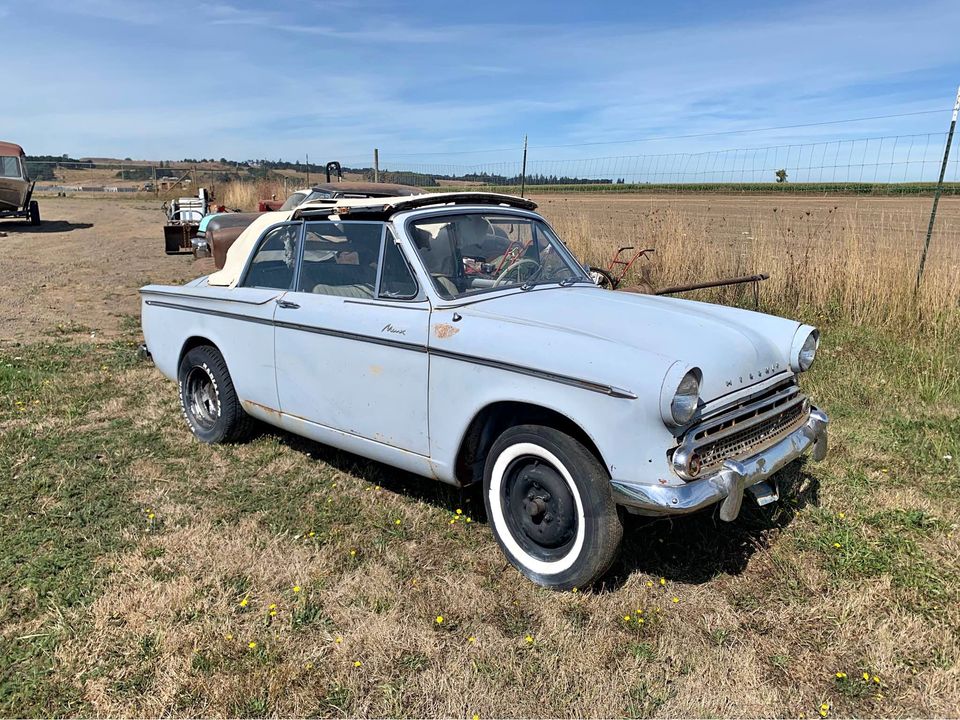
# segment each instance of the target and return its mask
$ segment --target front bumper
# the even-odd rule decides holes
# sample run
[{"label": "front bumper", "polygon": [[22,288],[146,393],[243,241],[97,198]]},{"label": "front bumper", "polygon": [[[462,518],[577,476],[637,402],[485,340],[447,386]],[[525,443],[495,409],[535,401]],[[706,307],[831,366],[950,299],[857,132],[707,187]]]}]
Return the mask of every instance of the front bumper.
[{"label": "front bumper", "polygon": [[731,521],[738,517],[745,489],[763,481],[811,449],[813,460],[823,460],[827,451],[827,427],[829,420],[826,414],[817,408],[812,408],[805,424],[768,448],[746,459],[725,461],[721,469],[711,475],[679,485],[658,485],[636,482],[611,480],[616,503],[641,511],[645,514],[663,515],[668,514],[687,514],[721,501],[720,516],[723,521]]}]

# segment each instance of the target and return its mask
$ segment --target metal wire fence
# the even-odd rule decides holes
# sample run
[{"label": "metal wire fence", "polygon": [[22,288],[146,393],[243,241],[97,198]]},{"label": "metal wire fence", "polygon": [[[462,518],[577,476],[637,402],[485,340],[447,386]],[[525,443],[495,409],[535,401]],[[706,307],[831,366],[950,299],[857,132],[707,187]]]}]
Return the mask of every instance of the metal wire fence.
[{"label": "metal wire fence", "polygon": [[[923,185],[937,180],[947,133],[922,133],[714,150],[576,158],[539,158],[536,148],[529,153],[524,177],[522,160],[466,164],[395,160],[381,150],[381,175],[395,181],[428,186],[478,185],[503,187],[524,185],[535,188],[561,187],[566,190],[634,190],[648,188],[681,190],[770,190],[793,191],[830,189],[887,193],[915,193],[927,190]],[[951,158],[945,181],[953,183],[960,181],[960,157]]]},{"label": "metal wire fence", "polygon": [[[555,156],[558,150],[531,148],[524,171],[521,148],[516,149],[515,158],[480,163],[446,162],[442,156],[391,156],[389,149],[380,151],[379,171],[357,159],[342,161],[346,179],[402,183],[431,189],[494,188],[519,188],[522,184],[536,191],[720,191],[843,192],[885,194],[917,194],[929,192],[938,175],[947,133],[920,133],[697,151],[571,158]],[[289,190],[325,180],[323,165],[261,161],[229,162],[206,160],[162,163],[89,161],[69,158],[33,158],[27,163],[41,190],[158,193],[191,186],[272,180]],[[954,153],[946,170],[947,193],[960,193],[960,153]]]}]

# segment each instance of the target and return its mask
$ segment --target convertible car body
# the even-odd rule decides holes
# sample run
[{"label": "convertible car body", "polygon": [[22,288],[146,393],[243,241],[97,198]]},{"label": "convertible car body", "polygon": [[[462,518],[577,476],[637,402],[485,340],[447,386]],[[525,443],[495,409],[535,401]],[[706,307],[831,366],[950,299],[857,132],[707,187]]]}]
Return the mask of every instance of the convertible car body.
[{"label": "convertible car body", "polygon": [[424,476],[459,485],[482,482],[492,530],[509,560],[532,581],[558,589],[586,585],[608,569],[623,534],[617,507],[652,516],[688,513],[719,503],[722,520],[736,519],[746,490],[762,504],[777,500],[776,472],[810,450],[817,460],[826,453],[827,417],[801,392],[798,376],[812,364],[819,340],[818,330],[795,321],[744,310],[678,299],[614,292],[597,287],[528,200],[495,194],[456,193],[314,204],[259,216],[230,248],[223,270],[183,286],[150,285],[141,289],[145,351],[163,374],[178,381],[186,423],[201,441],[216,442],[242,437],[251,418]]}]

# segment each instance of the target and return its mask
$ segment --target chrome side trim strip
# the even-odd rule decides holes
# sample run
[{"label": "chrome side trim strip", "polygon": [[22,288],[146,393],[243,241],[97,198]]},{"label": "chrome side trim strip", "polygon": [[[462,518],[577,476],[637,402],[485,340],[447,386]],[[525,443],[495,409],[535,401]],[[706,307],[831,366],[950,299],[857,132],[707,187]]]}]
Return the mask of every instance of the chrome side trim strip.
[{"label": "chrome side trim strip", "polygon": [[361,334],[318,327],[283,321],[274,321],[272,325],[279,328],[322,335],[360,342],[363,342],[423,353],[429,352],[427,346],[415,343],[411,343]]},{"label": "chrome side trim strip", "polygon": [[[142,295],[150,296],[155,295],[177,298],[196,299],[206,301],[212,301],[233,303],[258,306],[263,305],[276,299],[276,297],[286,291],[278,290],[276,294],[262,301],[255,301],[236,298],[223,298],[206,295],[202,295],[153,290],[144,291],[142,288],[137,291]],[[195,309],[183,306],[181,309],[190,310]],[[148,300],[148,304],[159,304]]]},{"label": "chrome side trim strip", "polygon": [[245,315],[218,310],[194,307],[161,301],[145,300],[148,305],[163,307],[231,319],[269,325],[292,330],[312,333],[426,353],[430,355],[499,369],[583,389],[621,399],[637,399],[637,395],[631,391],[613,386],[496,360],[432,348],[424,345],[312,326],[263,318],[256,318]]},{"label": "chrome side trim strip", "polygon": [[432,355],[509,371],[558,383],[578,387],[614,397],[629,399],[637,399],[637,395],[628,390],[581,379],[517,365],[501,361],[484,358],[431,348],[429,352]]},{"label": "chrome side trim strip", "polygon": [[[272,319],[251,317],[252,316],[211,309],[194,307],[161,301],[145,300],[146,304],[153,306],[162,307],[181,310],[194,313],[220,317],[259,324],[272,325],[274,324]],[[211,298],[203,298],[208,300]],[[259,305],[263,303],[255,303]]]}]

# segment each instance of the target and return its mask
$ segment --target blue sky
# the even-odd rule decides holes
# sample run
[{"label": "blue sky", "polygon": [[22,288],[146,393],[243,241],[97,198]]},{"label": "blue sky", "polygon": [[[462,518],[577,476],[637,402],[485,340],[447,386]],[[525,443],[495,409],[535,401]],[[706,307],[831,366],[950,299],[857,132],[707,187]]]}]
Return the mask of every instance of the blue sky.
[{"label": "blue sky", "polygon": [[[960,4],[956,0],[904,2],[627,2],[389,2],[378,0],[183,2],[179,0],[0,0],[5,70],[17,83],[6,88],[0,136],[23,144],[29,152],[148,159],[193,157],[333,159],[359,164],[378,146],[387,164],[416,159],[463,164],[513,159],[527,132],[533,156],[563,158],[760,146],[781,143],[945,130],[960,74],[955,28],[960,27]],[[735,130],[939,109],[944,113],[839,125],[654,142],[550,148],[544,147]]]}]

